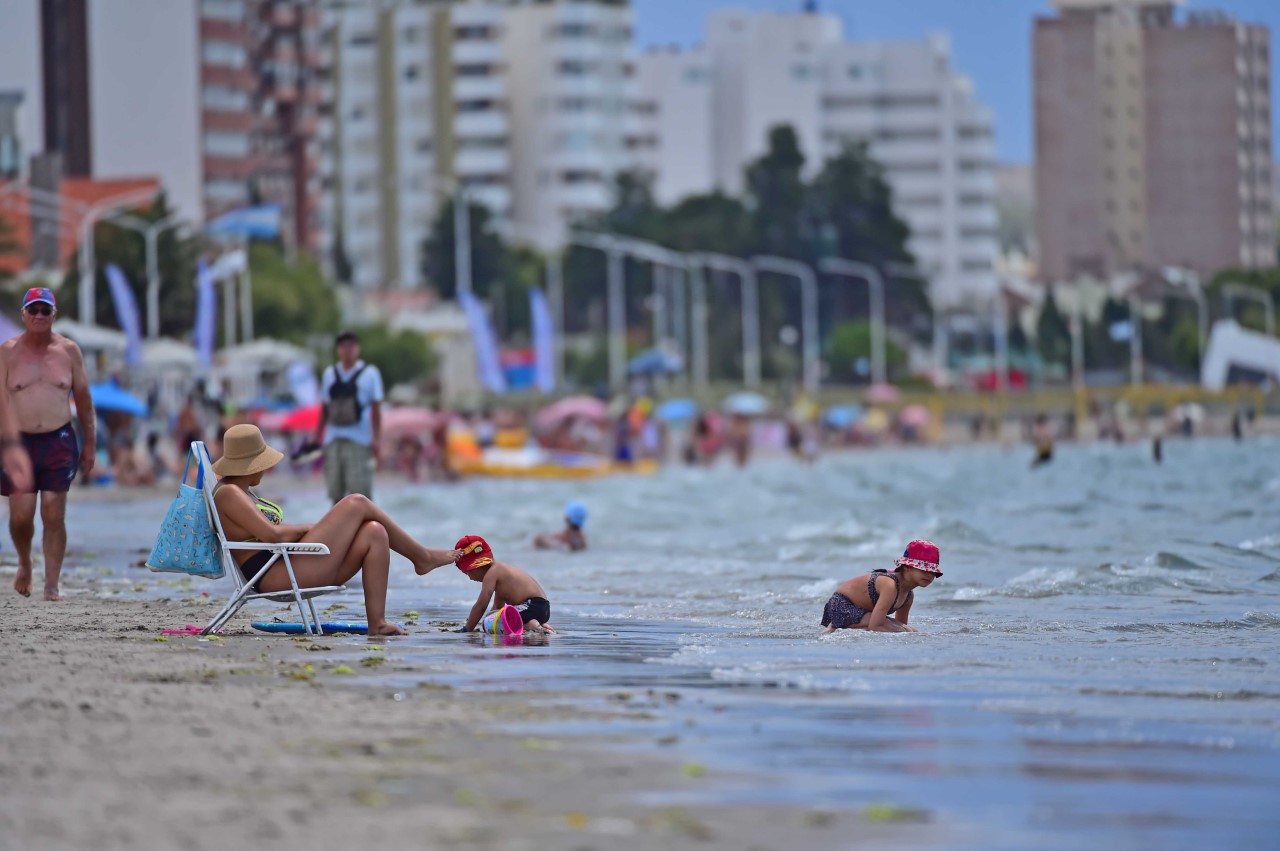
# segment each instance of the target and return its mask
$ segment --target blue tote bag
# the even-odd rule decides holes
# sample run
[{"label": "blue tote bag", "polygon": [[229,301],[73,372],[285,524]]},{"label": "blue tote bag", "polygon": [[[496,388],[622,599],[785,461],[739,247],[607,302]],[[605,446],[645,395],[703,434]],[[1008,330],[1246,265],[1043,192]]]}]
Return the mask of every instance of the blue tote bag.
[{"label": "blue tote bag", "polygon": [[210,518],[203,491],[204,465],[197,460],[197,480],[194,488],[186,483],[195,447],[188,452],[186,465],[178,493],[164,518],[146,566],[153,571],[174,572],[214,579],[222,577],[225,571],[220,544]]}]

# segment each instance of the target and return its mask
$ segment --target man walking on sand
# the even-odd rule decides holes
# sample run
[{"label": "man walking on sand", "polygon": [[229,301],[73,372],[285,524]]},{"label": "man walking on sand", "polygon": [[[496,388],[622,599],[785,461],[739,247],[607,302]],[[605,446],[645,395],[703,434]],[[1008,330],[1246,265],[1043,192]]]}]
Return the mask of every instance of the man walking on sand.
[{"label": "man walking on sand", "polygon": [[361,360],[359,340],[355,333],[346,330],[337,336],[335,346],[339,362],[326,368],[321,379],[322,414],[315,442],[324,444],[324,468],[328,494],[334,504],[349,494],[361,494],[372,499],[375,466],[380,459],[381,403],[384,395],[382,378],[378,368]]},{"label": "man walking on sand", "polygon": [[[0,473],[0,494],[10,498],[10,532],[20,562],[13,589],[24,596],[30,596],[32,580],[32,544],[37,503],[43,525],[43,548],[45,568],[44,600],[60,601],[59,580],[66,544],[65,514],[67,494],[78,469],[87,476],[94,466],[96,421],[81,350],[74,342],[52,331],[57,302],[49,288],[30,288],[24,296],[22,312],[24,333],[0,345],[0,383],[8,394],[12,413],[31,464],[31,476],[24,483],[20,468],[10,469],[7,456],[4,473]],[[84,447],[78,450],[71,422],[70,396],[74,398],[84,437]]]}]

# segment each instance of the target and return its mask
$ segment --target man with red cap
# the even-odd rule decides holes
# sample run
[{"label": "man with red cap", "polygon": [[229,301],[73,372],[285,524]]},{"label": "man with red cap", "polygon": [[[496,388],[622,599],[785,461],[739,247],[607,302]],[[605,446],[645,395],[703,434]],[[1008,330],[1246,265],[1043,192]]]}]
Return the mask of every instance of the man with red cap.
[{"label": "man with red cap", "polygon": [[[66,546],[65,516],[67,493],[78,471],[87,476],[95,464],[96,420],[81,349],[71,340],[53,331],[57,300],[47,287],[33,287],[26,292],[22,306],[24,333],[0,345],[0,384],[7,393],[22,445],[30,459],[31,476],[24,476],[20,467],[11,469],[7,459],[0,481],[0,494],[10,498],[10,532],[20,562],[13,589],[24,596],[30,596],[32,580],[32,544],[37,506],[43,522],[44,600],[60,601],[59,579]],[[73,397],[83,434],[83,447],[77,445],[69,399]],[[0,446],[9,439],[0,436]]]},{"label": "man with red cap", "polygon": [[556,632],[548,624],[551,615],[550,604],[545,592],[537,581],[525,571],[513,565],[495,561],[491,547],[481,536],[469,535],[459,539],[454,549],[462,553],[455,563],[473,581],[482,582],[482,588],[464,626],[458,632],[471,632],[481,622],[492,598],[492,611],[496,611],[507,605],[514,607],[520,614],[526,629],[531,631]]}]

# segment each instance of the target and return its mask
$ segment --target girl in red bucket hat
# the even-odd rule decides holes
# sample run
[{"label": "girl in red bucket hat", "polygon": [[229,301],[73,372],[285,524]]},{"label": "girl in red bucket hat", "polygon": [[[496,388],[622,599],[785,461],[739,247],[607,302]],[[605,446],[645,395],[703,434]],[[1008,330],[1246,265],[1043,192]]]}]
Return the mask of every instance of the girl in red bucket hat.
[{"label": "girl in red bucket hat", "polygon": [[941,574],[939,548],[928,540],[913,540],[908,545],[902,557],[895,559],[896,568],[893,572],[883,569],[847,580],[838,587],[825,606],[821,624],[828,633],[836,629],[855,628],[883,632],[916,632],[907,624],[916,588],[927,587]]}]

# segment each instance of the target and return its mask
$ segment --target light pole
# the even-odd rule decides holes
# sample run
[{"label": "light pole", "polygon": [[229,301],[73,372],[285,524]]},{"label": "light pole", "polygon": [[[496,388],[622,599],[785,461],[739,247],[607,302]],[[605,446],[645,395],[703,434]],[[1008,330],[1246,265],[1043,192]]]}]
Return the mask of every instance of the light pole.
[{"label": "light pole", "polygon": [[[940,307],[933,299],[931,293],[927,293],[932,311],[932,341],[934,361],[937,369],[937,377],[942,386],[950,386],[948,359],[949,339],[948,330],[941,315]],[[913,265],[895,261],[890,261],[884,264],[885,269],[891,276],[922,282],[928,290],[931,283],[926,274]]]},{"label": "light pole", "polygon": [[152,199],[162,192],[160,187],[136,190],[109,197],[89,207],[85,212],[80,222],[80,255],[79,259],[80,281],[80,303],[81,321],[89,325],[96,325],[96,305],[94,287],[93,225],[105,214],[113,210],[135,206]]},{"label": "light pole", "polygon": [[[733,256],[711,253],[699,253],[692,256],[695,266],[737,275],[741,281],[742,297],[743,373],[745,386],[754,388],[759,386],[761,379],[760,321],[758,299],[758,286],[756,270],[752,263]],[[706,326],[707,317],[705,282],[700,273],[701,307],[700,314],[705,358]]]},{"label": "light pole", "polygon": [[454,244],[455,254],[455,282],[457,292],[470,294],[472,290],[470,227],[469,217],[469,200],[465,189],[460,182],[454,181],[453,203],[455,236]]},{"label": "light pole", "polygon": [[[1194,301],[1197,307],[1198,353],[1198,359],[1202,365],[1206,350],[1208,334],[1208,306],[1199,277],[1193,271],[1176,267],[1166,267],[1163,271],[1163,276],[1166,281],[1187,289],[1185,296]],[[1177,295],[1184,295],[1179,291]]]},{"label": "light pole", "polygon": [[794,277],[800,282],[802,301],[802,330],[803,334],[802,351],[804,385],[811,397],[817,393],[820,381],[819,360],[817,280],[815,273],[807,264],[786,258],[766,255],[759,255],[752,258],[751,262],[758,272],[767,272]]},{"label": "light pole", "polygon": [[1131,371],[1130,384],[1140,386],[1143,382],[1142,333],[1142,324],[1141,307],[1136,293],[1131,291],[1128,298],[1130,317],[1130,351]]},{"label": "light pole", "polygon": [[[625,385],[626,372],[625,355],[625,274],[623,246],[617,238],[607,235],[573,232],[565,239],[568,245],[599,250],[605,254],[607,273],[608,356],[611,389],[618,393]],[[563,256],[557,252],[548,258],[548,287],[554,289],[551,300],[557,326],[563,326]],[[557,373],[563,376],[562,347],[557,346]]]},{"label": "light pole", "polygon": [[154,222],[149,222],[127,214],[117,214],[103,219],[131,229],[143,236],[146,255],[147,285],[146,299],[147,317],[147,338],[152,340],[159,338],[159,306],[160,278],[158,264],[158,237],[161,232],[179,224],[180,218],[176,213]]},{"label": "light pole", "polygon": [[886,339],[884,289],[884,282],[880,273],[873,265],[834,257],[826,257],[819,260],[819,269],[829,275],[865,279],[869,285],[870,340],[871,348],[871,383],[882,384],[886,382],[887,369],[886,362]]},{"label": "light pole", "polygon": [[1275,336],[1274,305],[1268,292],[1260,288],[1232,282],[1223,285],[1222,292],[1224,303],[1224,313],[1229,317],[1234,318],[1233,299],[1237,297],[1255,300],[1263,306],[1264,312],[1264,325],[1267,336]]}]

